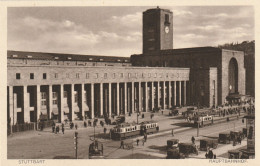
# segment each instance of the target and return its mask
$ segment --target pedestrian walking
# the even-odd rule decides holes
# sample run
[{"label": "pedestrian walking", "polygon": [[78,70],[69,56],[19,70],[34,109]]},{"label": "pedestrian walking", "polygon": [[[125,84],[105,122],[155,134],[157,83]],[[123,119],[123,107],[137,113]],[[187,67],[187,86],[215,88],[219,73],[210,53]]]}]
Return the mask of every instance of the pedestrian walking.
[{"label": "pedestrian walking", "polygon": [[145,132],[144,137],[145,143],[147,140],[147,134]]},{"label": "pedestrian walking", "polygon": [[174,130],[172,128],[172,136],[174,136]]},{"label": "pedestrian walking", "polygon": [[59,133],[59,124],[57,127],[57,133]]},{"label": "pedestrian walking", "polygon": [[52,131],[54,134],[55,130],[55,125],[52,125]]},{"label": "pedestrian walking", "polygon": [[78,127],[76,123],[75,126],[76,131]]},{"label": "pedestrian walking", "polygon": [[124,150],[124,141],[122,139],[120,146],[120,148],[123,148]]},{"label": "pedestrian walking", "polygon": [[84,122],[84,126],[86,129],[87,125],[86,121],[84,121]]},{"label": "pedestrian walking", "polygon": [[107,128],[105,126],[104,130],[104,134],[106,134]]},{"label": "pedestrian walking", "polygon": [[208,158],[211,159],[213,159],[214,155],[212,149],[210,149],[208,154]]},{"label": "pedestrian walking", "polygon": [[139,145],[139,139],[136,140],[137,146]]},{"label": "pedestrian walking", "polygon": [[63,135],[65,130],[64,127],[65,126],[62,126],[62,131]]},{"label": "pedestrian walking", "polygon": [[58,130],[58,126],[56,126],[55,130],[55,134],[57,134]]},{"label": "pedestrian walking", "polygon": [[143,146],[144,146],[145,140],[146,139],[142,139]]},{"label": "pedestrian walking", "polygon": [[191,140],[194,145],[195,143],[195,139],[193,135],[191,139]]}]

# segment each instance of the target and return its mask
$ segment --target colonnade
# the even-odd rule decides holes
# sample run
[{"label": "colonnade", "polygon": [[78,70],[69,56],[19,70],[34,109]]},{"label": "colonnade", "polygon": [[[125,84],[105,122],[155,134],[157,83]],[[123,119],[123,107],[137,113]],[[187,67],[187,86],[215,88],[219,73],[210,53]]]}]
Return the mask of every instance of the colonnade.
[{"label": "colonnade", "polygon": [[155,81],[151,82],[127,82],[105,83],[73,84],[21,86],[8,86],[8,116],[11,124],[30,122],[35,122],[44,117],[48,119],[57,119],[60,123],[66,119],[71,120],[78,120],[91,119],[95,117],[103,117],[105,116],[110,117],[114,115],[126,114],[136,112],[148,112],[158,108],[167,109],[177,106],[182,106],[187,104],[187,99],[189,94],[187,90],[187,85],[188,81]]}]

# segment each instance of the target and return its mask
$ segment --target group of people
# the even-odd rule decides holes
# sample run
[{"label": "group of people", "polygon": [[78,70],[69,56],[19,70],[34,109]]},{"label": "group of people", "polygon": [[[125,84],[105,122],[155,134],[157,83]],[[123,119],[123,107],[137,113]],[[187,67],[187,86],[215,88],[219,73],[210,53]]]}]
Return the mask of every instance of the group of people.
[{"label": "group of people", "polygon": [[216,159],[216,154],[214,154],[211,148],[209,149],[208,149],[205,155],[206,158],[209,159]]},{"label": "group of people", "polygon": [[[56,125],[54,121],[52,124],[52,132],[56,134],[59,133],[60,129],[59,125]],[[64,135],[65,130],[63,122],[61,126],[62,128],[62,132]]]}]

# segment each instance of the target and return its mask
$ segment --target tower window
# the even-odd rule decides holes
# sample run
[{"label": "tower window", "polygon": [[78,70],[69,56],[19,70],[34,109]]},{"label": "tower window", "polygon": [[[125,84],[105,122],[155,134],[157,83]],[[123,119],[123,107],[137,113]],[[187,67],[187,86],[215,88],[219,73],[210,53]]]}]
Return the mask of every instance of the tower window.
[{"label": "tower window", "polygon": [[21,74],[20,73],[16,73],[16,79],[20,79],[21,78]]},{"label": "tower window", "polygon": [[165,22],[168,23],[169,23],[169,15],[167,14],[165,14]]},{"label": "tower window", "polygon": [[43,79],[46,79],[47,78],[47,74],[45,73],[43,73]]},{"label": "tower window", "polygon": [[34,79],[34,73],[30,73],[30,79]]}]

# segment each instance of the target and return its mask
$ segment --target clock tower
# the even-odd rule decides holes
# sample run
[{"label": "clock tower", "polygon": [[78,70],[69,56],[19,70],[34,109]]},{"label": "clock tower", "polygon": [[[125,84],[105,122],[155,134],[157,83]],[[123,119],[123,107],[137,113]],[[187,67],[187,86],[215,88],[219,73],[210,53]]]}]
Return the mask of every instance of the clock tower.
[{"label": "clock tower", "polygon": [[143,12],[143,54],[148,54],[152,52],[162,50],[169,49],[173,49],[173,13],[169,10],[165,9],[161,9],[158,7],[154,9],[148,9],[147,11]]}]

